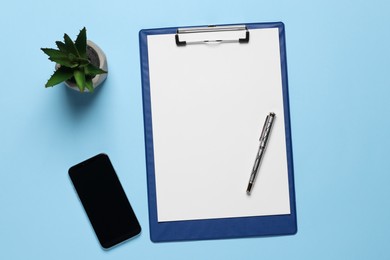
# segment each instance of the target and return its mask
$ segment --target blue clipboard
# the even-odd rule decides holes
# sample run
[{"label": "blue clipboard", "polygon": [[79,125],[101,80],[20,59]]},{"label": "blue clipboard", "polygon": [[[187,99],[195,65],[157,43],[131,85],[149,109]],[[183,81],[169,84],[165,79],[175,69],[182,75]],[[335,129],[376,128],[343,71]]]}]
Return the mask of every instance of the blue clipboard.
[{"label": "blue clipboard", "polygon": [[[154,144],[153,133],[153,124],[151,102],[151,84],[149,66],[149,62],[148,37],[154,35],[166,35],[171,34],[175,38],[178,48],[191,43],[180,39],[180,28],[171,28],[149,29],[141,30],[139,34],[141,66],[145,144],[147,177],[149,212],[150,236],[153,242],[212,239],[233,238],[263,236],[286,235],[295,234],[297,229],[293,168],[293,162],[290,119],[286,56],[285,35],[284,23],[279,22],[273,23],[252,23],[244,25],[247,33],[244,37],[237,39],[240,44],[245,44],[245,41],[250,41],[250,31],[254,29],[260,29],[277,28],[279,33],[279,37],[282,91],[283,98],[284,120],[286,144],[286,150],[288,177],[288,187],[290,207],[290,214],[280,215],[238,217],[207,219],[184,220],[163,222],[158,221],[155,166]],[[203,32],[220,26],[214,27],[192,27],[196,30]],[[222,42],[222,40],[214,39],[215,42]],[[241,25],[227,25],[230,26],[238,26],[239,30]]]}]

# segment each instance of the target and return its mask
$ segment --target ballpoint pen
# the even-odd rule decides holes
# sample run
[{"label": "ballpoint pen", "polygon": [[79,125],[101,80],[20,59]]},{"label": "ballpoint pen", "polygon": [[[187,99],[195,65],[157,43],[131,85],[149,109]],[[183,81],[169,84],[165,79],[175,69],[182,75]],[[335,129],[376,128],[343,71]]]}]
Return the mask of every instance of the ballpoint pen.
[{"label": "ballpoint pen", "polygon": [[275,117],[275,113],[271,112],[266,118],[259,141],[260,141],[259,149],[258,150],[254,164],[250,177],[247,189],[247,194],[250,195],[251,191],[252,188],[260,166],[261,161],[265,151],[269,138],[270,133]]}]

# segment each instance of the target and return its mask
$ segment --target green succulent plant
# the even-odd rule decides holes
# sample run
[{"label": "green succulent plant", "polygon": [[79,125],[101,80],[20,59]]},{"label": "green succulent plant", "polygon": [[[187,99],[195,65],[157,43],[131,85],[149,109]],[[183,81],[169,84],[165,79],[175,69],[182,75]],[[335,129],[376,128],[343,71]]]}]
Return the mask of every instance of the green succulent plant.
[{"label": "green succulent plant", "polygon": [[51,87],[68,80],[73,80],[76,84],[82,93],[87,88],[91,93],[94,90],[92,80],[95,75],[107,73],[107,72],[93,65],[88,58],[87,51],[87,43],[86,28],[84,27],[80,32],[74,42],[71,39],[67,34],[64,34],[64,42],[56,41],[58,49],[46,48],[40,48],[44,53],[48,55],[50,60],[60,65],[59,67],[49,79],[44,87]]}]

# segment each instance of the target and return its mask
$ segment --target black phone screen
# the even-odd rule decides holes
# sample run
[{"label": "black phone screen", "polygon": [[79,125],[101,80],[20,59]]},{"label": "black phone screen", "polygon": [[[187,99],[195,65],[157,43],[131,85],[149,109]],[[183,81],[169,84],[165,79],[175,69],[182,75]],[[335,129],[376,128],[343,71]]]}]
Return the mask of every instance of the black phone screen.
[{"label": "black phone screen", "polygon": [[69,173],[70,177],[99,241],[103,248],[109,248],[119,243],[140,233],[141,228],[112,165],[109,158],[106,154],[99,154],[70,168]]}]

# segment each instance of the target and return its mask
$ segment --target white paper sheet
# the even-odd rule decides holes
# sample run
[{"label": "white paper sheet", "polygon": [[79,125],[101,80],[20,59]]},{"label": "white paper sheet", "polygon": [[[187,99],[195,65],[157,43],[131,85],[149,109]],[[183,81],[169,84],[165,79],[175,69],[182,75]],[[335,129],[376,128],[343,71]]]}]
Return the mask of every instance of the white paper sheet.
[{"label": "white paper sheet", "polygon": [[[251,216],[290,214],[285,133],[278,28],[273,29],[256,29],[250,31],[250,40],[248,44],[231,43],[190,45],[183,47],[176,46],[173,34],[148,36],[149,65],[155,166],[158,222],[170,221]],[[251,196],[245,193],[259,144],[259,139],[266,115],[270,112],[276,112],[276,117],[267,148]]]}]

